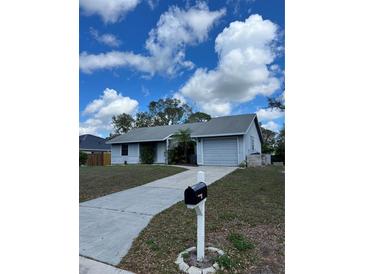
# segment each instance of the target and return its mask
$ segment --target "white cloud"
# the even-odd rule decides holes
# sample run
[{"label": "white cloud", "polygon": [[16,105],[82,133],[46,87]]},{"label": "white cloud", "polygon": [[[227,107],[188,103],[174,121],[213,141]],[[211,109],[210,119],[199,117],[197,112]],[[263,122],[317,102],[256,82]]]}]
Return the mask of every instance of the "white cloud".
[{"label": "white cloud", "polygon": [[203,111],[214,116],[225,115],[227,115],[231,113],[232,107],[230,103],[228,102],[222,102],[221,100],[217,99],[213,99],[206,102],[205,102],[202,101],[198,103],[200,107]]},{"label": "white cloud", "polygon": [[95,119],[90,118],[85,121],[86,122],[80,123],[79,132],[80,135],[85,134],[91,134],[99,136],[104,134],[102,132],[106,130],[109,130],[110,125],[108,124],[103,124],[101,120]]},{"label": "white cloud", "polygon": [[80,69],[85,73],[90,73],[95,70],[102,69],[111,69],[117,67],[125,67],[136,68],[142,72],[149,73],[154,70],[153,65],[149,58],[138,54],[134,54],[130,52],[110,51],[112,52],[97,54],[89,54],[85,52],[82,52],[79,58]]},{"label": "white cloud", "polygon": [[121,19],[124,15],[130,11],[134,10],[137,5],[139,4],[140,0],[80,0],[80,6],[84,14],[88,16],[96,14],[100,16],[105,23],[114,23]]},{"label": "white cloud", "polygon": [[266,123],[261,125],[264,128],[278,133],[280,129],[279,123],[278,125],[277,123],[273,121],[270,121]]},{"label": "white cloud", "polygon": [[234,104],[247,102],[253,99],[258,95],[268,96],[275,92],[280,86],[280,81],[268,67],[275,60],[275,48],[273,45],[277,38],[277,26],[269,20],[265,20],[258,14],[249,16],[245,21],[237,21],[233,22],[218,35],[215,41],[215,50],[218,55],[218,63],[216,68],[212,70],[204,68],[198,68],[193,75],[184,85],[179,91],[183,95],[195,101],[202,110],[212,115],[225,115],[230,113]]},{"label": "white cloud", "polygon": [[183,104],[187,103],[186,98],[180,94],[178,93],[174,93],[172,98],[180,100],[181,103]]},{"label": "white cloud", "polygon": [[151,9],[152,10],[154,10],[159,3],[159,0],[147,0],[147,2],[149,6]]},{"label": "white cloud", "polygon": [[271,109],[261,109],[256,112],[256,113],[258,117],[259,121],[263,121],[274,120],[280,118],[284,116],[284,112],[274,108],[269,108]]},{"label": "white cloud", "polygon": [[148,74],[152,76],[157,73],[171,76],[176,74],[182,69],[192,69],[195,65],[190,61],[185,59],[185,51],[187,46],[195,45],[204,41],[208,38],[208,33],[216,21],[225,14],[225,9],[214,11],[210,11],[207,5],[200,1],[196,6],[191,7],[187,10],[174,6],[169,8],[169,10],[162,14],[155,28],[150,31],[148,39],[146,40],[145,47],[150,54],[146,56],[129,52],[125,52],[115,51],[93,55],[95,54],[82,53],[80,57],[80,69],[84,72],[89,73],[95,70],[122,67],[129,67]]},{"label": "white cloud", "polygon": [[150,96],[150,90],[144,86],[142,85],[141,89],[142,91],[143,96],[146,97]]},{"label": "white cloud", "polygon": [[90,30],[90,34],[92,35],[94,39],[100,43],[107,45],[111,47],[118,47],[121,43],[121,41],[114,35],[109,33],[103,34],[98,34],[100,33],[96,30],[92,28]]},{"label": "white cloud", "polygon": [[89,103],[83,111],[81,115],[88,117],[85,122],[80,123],[80,127],[79,130],[80,134],[87,134],[85,133],[101,135],[108,133],[112,131],[111,119],[113,115],[117,115],[123,113],[134,115],[138,108],[138,102],[130,97],[125,97],[120,93],[113,89],[106,88],[100,98],[96,99]]}]

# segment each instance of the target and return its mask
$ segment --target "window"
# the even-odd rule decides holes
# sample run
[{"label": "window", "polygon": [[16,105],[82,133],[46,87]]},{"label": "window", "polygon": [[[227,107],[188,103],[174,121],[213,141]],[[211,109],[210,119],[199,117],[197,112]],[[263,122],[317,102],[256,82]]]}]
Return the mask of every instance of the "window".
[{"label": "window", "polygon": [[121,151],[121,155],[123,156],[127,156],[128,154],[128,144],[122,144]]},{"label": "window", "polygon": [[255,140],[253,136],[250,136],[251,146],[251,151],[255,151]]}]

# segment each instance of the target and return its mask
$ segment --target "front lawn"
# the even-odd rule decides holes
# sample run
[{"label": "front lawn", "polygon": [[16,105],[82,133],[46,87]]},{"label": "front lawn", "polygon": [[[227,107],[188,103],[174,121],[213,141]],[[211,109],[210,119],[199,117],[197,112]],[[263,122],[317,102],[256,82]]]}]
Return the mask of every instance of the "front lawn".
[{"label": "front lawn", "polygon": [[[228,256],[221,258],[220,262],[227,267],[222,273],[284,273],[284,193],[285,189],[283,167],[271,167],[239,169],[208,187],[208,196],[206,204],[206,245],[217,247],[225,251]],[[187,209],[185,203],[181,202],[155,216],[134,242],[129,252],[123,259],[118,267],[138,273],[179,273],[178,269],[174,262],[179,252],[196,245],[196,218],[195,211]]]},{"label": "front lawn", "polygon": [[186,170],[186,169],[178,167],[157,165],[127,165],[125,166],[106,166],[84,167],[79,167],[79,201],[81,202],[92,199],[109,194],[145,184],[149,182],[179,173]]}]

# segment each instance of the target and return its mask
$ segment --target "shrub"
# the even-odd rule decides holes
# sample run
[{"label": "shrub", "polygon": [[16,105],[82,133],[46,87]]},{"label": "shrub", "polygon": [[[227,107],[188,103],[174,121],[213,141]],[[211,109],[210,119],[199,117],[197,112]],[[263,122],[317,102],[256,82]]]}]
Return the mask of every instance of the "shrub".
[{"label": "shrub", "polygon": [[[182,144],[178,143],[173,147],[172,148],[170,147],[168,151],[168,158],[169,164],[196,164],[196,156],[194,152],[194,142],[189,142],[184,147]],[[185,155],[185,149],[187,153],[187,158]]]},{"label": "shrub", "polygon": [[152,164],[154,161],[154,151],[155,153],[153,146],[149,145],[143,145],[142,147],[141,145],[140,159],[141,163],[146,164]]},{"label": "shrub", "polygon": [[181,146],[177,146],[173,148],[168,150],[168,163],[170,164],[174,164],[185,163],[183,158],[184,156],[183,148]]},{"label": "shrub", "polygon": [[246,250],[254,248],[254,245],[246,239],[241,235],[233,233],[231,233],[228,238],[228,240],[232,243],[234,247],[240,251]]},{"label": "shrub", "polygon": [[247,167],[247,163],[245,159],[244,161],[242,161],[239,165],[239,167],[244,168],[242,167]]},{"label": "shrub", "polygon": [[88,156],[87,154],[81,151],[79,151],[79,166],[84,165],[86,164]]},{"label": "shrub", "polygon": [[183,259],[187,260],[190,256],[189,253],[183,253],[182,255]]},{"label": "shrub", "polygon": [[272,155],[271,157],[271,161],[272,163],[277,162],[285,162],[285,154],[280,154],[282,155]]},{"label": "shrub", "polygon": [[232,258],[228,257],[226,254],[221,256],[217,259],[217,262],[219,266],[220,267],[228,270],[232,268],[233,266],[234,268],[234,262],[230,259]]}]

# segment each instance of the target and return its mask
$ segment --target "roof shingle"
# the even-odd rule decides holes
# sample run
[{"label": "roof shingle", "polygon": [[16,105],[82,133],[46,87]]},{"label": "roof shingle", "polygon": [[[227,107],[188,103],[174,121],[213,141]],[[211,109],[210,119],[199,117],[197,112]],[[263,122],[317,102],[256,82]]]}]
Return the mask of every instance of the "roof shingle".
[{"label": "roof shingle", "polygon": [[103,138],[89,134],[84,134],[86,135],[80,135],[79,138],[79,149],[82,150],[88,150],[93,151],[91,150],[102,151],[109,151],[112,149],[111,148],[110,144],[105,144],[106,140]]},{"label": "roof shingle", "polygon": [[124,143],[139,142],[160,141],[164,140],[181,129],[189,128],[191,131],[191,136],[196,137],[213,136],[236,135],[245,134],[254,119],[257,121],[256,114],[244,114],[242,115],[226,116],[213,118],[207,122],[182,124],[165,126],[147,127],[133,129],[126,133],[115,137],[106,142],[108,144]]}]

